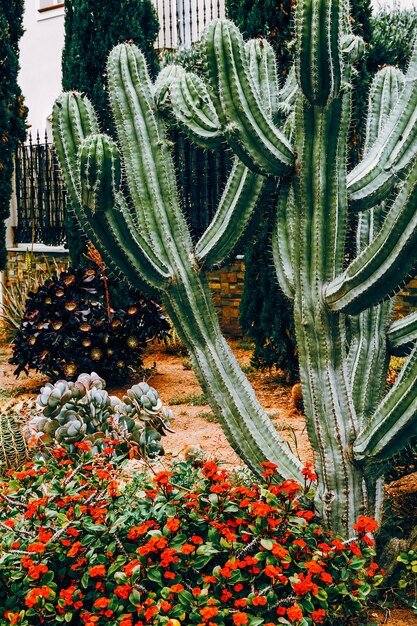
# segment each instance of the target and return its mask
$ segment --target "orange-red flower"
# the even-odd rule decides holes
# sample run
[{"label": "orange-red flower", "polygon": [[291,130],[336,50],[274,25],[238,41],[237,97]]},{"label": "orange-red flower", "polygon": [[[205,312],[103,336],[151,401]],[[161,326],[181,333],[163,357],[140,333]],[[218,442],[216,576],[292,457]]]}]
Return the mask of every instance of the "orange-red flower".
[{"label": "orange-red flower", "polygon": [[300,620],[303,618],[303,614],[302,610],[299,606],[295,604],[287,609],[287,615],[289,620],[291,621],[295,621]]},{"label": "orange-red flower", "polygon": [[100,565],[93,566],[89,571],[90,577],[94,578],[95,577],[102,577],[105,575],[106,569],[104,565],[100,564]]},{"label": "orange-red flower", "polygon": [[372,518],[364,516],[359,516],[357,523],[353,525],[353,528],[360,534],[370,533],[374,531],[378,526],[377,522]]}]

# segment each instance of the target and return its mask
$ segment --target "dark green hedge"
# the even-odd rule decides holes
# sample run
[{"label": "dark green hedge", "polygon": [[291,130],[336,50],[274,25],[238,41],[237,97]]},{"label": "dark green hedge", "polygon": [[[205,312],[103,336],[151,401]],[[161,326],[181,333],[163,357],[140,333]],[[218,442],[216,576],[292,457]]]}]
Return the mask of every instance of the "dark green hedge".
[{"label": "dark green hedge", "polygon": [[0,270],[5,269],[7,258],[7,253],[5,245],[5,220],[9,217],[12,187],[13,161],[17,143],[24,140],[26,135],[25,123],[27,111],[24,105],[21,90],[17,83],[17,76],[19,68],[19,40],[23,33],[22,23],[23,13],[23,0],[0,0],[0,61],[1,65],[0,96]]}]

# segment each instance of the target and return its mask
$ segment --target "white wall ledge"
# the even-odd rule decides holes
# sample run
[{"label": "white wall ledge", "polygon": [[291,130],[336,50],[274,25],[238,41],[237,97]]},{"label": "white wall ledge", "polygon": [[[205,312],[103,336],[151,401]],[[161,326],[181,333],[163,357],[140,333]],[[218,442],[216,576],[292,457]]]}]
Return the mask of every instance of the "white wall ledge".
[{"label": "white wall ledge", "polygon": [[68,250],[63,246],[52,246],[41,244],[22,243],[12,247],[7,247],[7,252],[27,252],[25,251],[50,254],[68,254]]}]

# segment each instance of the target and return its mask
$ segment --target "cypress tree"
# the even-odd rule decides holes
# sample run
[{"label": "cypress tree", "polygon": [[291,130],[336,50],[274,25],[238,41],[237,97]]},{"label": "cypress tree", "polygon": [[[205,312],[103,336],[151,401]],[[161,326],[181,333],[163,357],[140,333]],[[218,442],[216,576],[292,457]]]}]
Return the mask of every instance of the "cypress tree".
[{"label": "cypress tree", "polygon": [[[159,30],[159,26],[151,0],[113,0],[107,3],[100,0],[65,0],[65,44],[62,57],[62,86],[65,91],[75,90],[85,93],[94,105],[101,123],[101,130],[114,136],[114,128],[105,90],[106,80],[106,63],[109,52],[118,43],[129,40],[135,43],[145,54],[151,73],[156,73],[158,66],[158,58],[153,45]],[[73,266],[80,265],[84,243],[74,217],[68,212],[66,223],[67,242]]]},{"label": "cypress tree", "polygon": [[5,221],[8,217],[10,212],[10,202],[12,191],[12,180],[14,156],[18,142],[24,140],[26,135],[25,122],[27,113],[20,88],[17,83],[17,78],[19,67],[19,40],[23,33],[22,21],[24,4],[22,0],[0,0],[0,56],[1,70],[0,93],[0,270],[6,269],[7,253],[5,243]]}]

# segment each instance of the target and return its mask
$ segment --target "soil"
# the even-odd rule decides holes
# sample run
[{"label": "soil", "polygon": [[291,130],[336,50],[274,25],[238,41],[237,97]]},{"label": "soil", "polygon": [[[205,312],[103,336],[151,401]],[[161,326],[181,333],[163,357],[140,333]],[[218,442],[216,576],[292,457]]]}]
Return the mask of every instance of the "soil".
[{"label": "soil", "polygon": [[[208,404],[203,403],[202,390],[186,357],[166,353],[159,344],[152,344],[148,349],[144,359],[145,379],[156,388],[163,402],[172,409],[174,417],[171,426],[174,431],[163,440],[167,460],[181,458],[200,450],[233,468],[242,463],[229,445],[220,426],[215,420]],[[312,461],[313,457],[306,433],[303,413],[294,404],[290,387],[285,382],[285,378],[276,373],[253,371],[250,367],[251,351],[233,341],[231,345],[240,364],[247,373],[261,403],[270,416],[283,438],[303,462]],[[8,362],[11,352],[8,344],[0,343],[0,407],[35,398],[39,390],[48,380],[42,375],[33,373],[28,377],[14,378],[13,367]],[[390,610],[377,607],[370,610],[366,619],[367,626],[383,624],[390,626],[417,626],[417,618],[410,609],[396,608]],[[417,476],[400,479],[398,486],[390,484],[390,495],[415,498],[417,493]],[[108,388],[110,393],[121,396],[132,383],[131,381],[121,388]],[[360,626],[365,626],[362,618]]]}]

